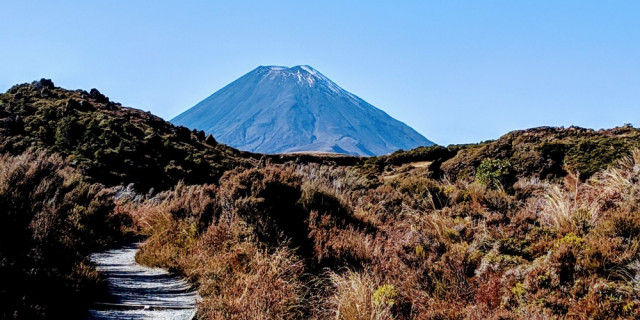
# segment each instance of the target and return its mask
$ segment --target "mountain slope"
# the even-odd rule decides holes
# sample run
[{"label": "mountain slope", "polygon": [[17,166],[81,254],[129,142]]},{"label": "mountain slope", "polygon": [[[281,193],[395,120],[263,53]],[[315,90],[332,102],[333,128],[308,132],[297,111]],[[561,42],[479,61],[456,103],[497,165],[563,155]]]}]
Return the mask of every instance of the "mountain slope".
[{"label": "mountain slope", "polygon": [[201,183],[214,181],[226,170],[246,163],[238,151],[218,143],[211,137],[206,137],[204,132],[191,131],[184,127],[175,126],[147,112],[123,106],[110,100],[96,89],[87,92],[83,90],[67,90],[57,87],[49,80],[44,79],[30,84],[16,85],[0,96],[0,153],[19,154],[29,149],[45,150],[61,154],[95,181],[109,186],[133,183],[143,191],[152,187],[157,190],[171,187],[181,180],[187,183]]},{"label": "mountain slope", "polygon": [[341,88],[329,79],[309,66],[298,66],[290,68],[271,66],[261,66],[241,77],[170,121],[175,124],[198,129],[214,135],[219,141],[242,150],[267,153],[281,153],[307,151],[342,153],[357,155],[382,155],[401,149],[409,149],[419,146],[432,145],[433,143],[405,124],[395,119],[356,96]]},{"label": "mountain slope", "polygon": [[407,151],[398,152],[385,156],[368,158],[363,167],[373,170],[378,174],[388,173],[397,177],[398,170],[402,171],[421,163],[428,164],[429,175],[433,178],[439,179],[446,176],[454,181],[468,180],[472,178],[484,161],[488,159],[497,160],[509,165],[506,170],[502,170],[502,174],[509,175],[509,179],[532,178],[543,180],[554,181],[573,173],[584,181],[596,173],[618,163],[620,159],[632,154],[634,150],[640,148],[640,130],[629,125],[615,128],[596,130],[572,126],[568,128],[560,127],[539,127],[509,132],[497,139],[474,144],[422,147]]}]

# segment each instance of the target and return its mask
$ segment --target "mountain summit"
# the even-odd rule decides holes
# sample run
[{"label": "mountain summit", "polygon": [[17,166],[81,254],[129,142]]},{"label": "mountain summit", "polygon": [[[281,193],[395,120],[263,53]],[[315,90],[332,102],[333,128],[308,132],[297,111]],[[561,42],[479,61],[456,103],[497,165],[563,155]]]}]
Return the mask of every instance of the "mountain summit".
[{"label": "mountain summit", "polygon": [[433,143],[405,124],[395,119],[358,97],[343,89],[319,72],[309,66],[282,67],[278,66],[260,66],[218,91],[170,121],[176,124],[211,133],[219,141],[239,149],[263,153],[326,152],[368,156],[385,154],[401,149],[409,149],[419,146],[433,145]]}]

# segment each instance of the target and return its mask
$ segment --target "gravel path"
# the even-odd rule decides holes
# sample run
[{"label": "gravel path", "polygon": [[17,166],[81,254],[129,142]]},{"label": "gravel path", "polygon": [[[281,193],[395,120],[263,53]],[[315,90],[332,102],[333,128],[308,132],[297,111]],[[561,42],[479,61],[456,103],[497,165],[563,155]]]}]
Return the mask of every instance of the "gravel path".
[{"label": "gravel path", "polygon": [[91,255],[90,259],[96,264],[98,270],[106,276],[108,283],[108,288],[111,298],[107,301],[98,302],[90,312],[88,319],[165,319],[190,320],[194,317],[196,310],[196,302],[200,300],[200,296],[192,289],[186,281],[170,274],[162,269],[145,267],[135,262],[135,255],[140,244],[133,244],[125,247]]}]

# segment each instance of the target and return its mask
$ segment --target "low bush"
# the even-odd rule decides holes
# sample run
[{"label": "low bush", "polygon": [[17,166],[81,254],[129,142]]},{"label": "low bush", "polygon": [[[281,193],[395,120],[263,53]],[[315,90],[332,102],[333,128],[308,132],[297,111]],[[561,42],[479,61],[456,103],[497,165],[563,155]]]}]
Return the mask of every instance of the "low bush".
[{"label": "low bush", "polygon": [[15,157],[4,155],[0,157],[0,263],[1,302],[0,314],[3,319],[81,318],[88,306],[102,290],[100,278],[86,258],[87,254],[114,244],[125,239],[123,228],[129,224],[127,215],[113,213],[113,193],[100,185],[85,183],[81,175],[58,156],[39,153],[28,152]]},{"label": "low bush", "polygon": [[480,164],[476,170],[476,181],[489,187],[490,188],[496,188],[506,186],[510,186],[515,182],[515,178],[511,163],[507,160],[493,159],[484,159]]}]

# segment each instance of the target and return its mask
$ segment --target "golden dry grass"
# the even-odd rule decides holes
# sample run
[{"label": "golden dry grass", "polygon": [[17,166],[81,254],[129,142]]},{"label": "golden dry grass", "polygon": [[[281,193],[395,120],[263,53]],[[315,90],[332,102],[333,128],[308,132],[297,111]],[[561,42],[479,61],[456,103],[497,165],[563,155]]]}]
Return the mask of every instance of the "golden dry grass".
[{"label": "golden dry grass", "polygon": [[144,263],[163,266],[184,274],[198,286],[204,298],[199,315],[208,319],[246,318],[267,319],[495,319],[599,318],[603,317],[632,318],[638,315],[640,272],[638,266],[640,245],[639,166],[635,155],[615,166],[599,173],[585,183],[572,174],[561,183],[544,182],[534,178],[522,178],[512,186],[489,188],[483,183],[438,181],[416,175],[387,181],[364,175],[354,169],[316,165],[271,165],[256,169],[240,169],[226,174],[218,186],[179,186],[173,190],[130,208],[142,233],[150,236],[138,258]]}]

